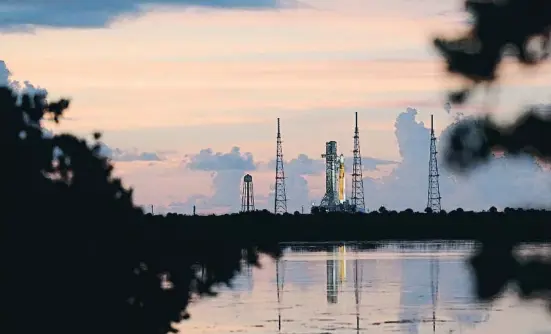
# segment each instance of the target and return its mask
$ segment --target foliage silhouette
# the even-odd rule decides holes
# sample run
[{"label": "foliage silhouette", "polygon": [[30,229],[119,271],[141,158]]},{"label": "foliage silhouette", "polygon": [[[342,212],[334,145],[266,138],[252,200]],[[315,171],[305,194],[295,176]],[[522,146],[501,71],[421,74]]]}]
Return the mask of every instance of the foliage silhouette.
[{"label": "foliage silhouette", "polygon": [[[171,224],[169,217],[161,224],[154,224],[132,201],[132,191],[124,188],[121,181],[111,175],[113,168],[109,161],[99,155],[99,134],[94,135],[96,141],[91,148],[86,141],[67,134],[46,136],[41,126],[44,118],[51,117],[57,123],[69,105],[69,99],[48,103],[45,96],[21,96],[19,104],[17,94],[7,87],[0,87],[0,143],[4,157],[1,166],[4,178],[1,188],[3,201],[1,228],[2,262],[3,266],[0,304],[3,317],[0,327],[2,333],[54,332],[59,333],[126,333],[163,334],[173,330],[172,324],[188,316],[186,309],[192,297],[213,295],[212,288],[216,283],[227,283],[240,269],[243,261],[258,265],[258,251],[279,257],[280,249],[277,243],[265,244],[241,238],[237,240],[218,238],[211,240],[214,230],[191,236],[186,226]],[[180,235],[187,236],[184,243]]]},{"label": "foliage silhouette", "polygon": [[[529,67],[535,68],[549,58],[551,27],[551,0],[519,0],[495,1],[465,0],[465,7],[475,15],[474,25],[467,33],[454,39],[436,38],[433,43],[446,61],[448,72],[468,79],[469,84],[461,90],[450,94],[450,102],[459,104],[465,103],[473,89],[481,83],[490,84],[498,78],[498,69],[507,51],[515,56],[518,62]],[[549,162],[551,155],[551,120],[549,116],[551,106],[531,106],[513,123],[505,126],[496,124],[490,116],[469,119],[459,122],[451,132],[450,140],[446,143],[444,165],[459,172],[467,172],[484,164],[490,158],[493,151],[498,150],[513,155],[528,154]],[[507,237],[502,238],[503,229],[496,226],[495,233],[499,233],[499,238],[487,239],[471,262],[476,274],[478,296],[484,299],[495,299],[509,282],[515,282],[519,288],[521,296],[525,298],[542,298],[548,301],[551,310],[551,262],[549,258],[536,258],[520,261],[513,252],[518,246],[518,241]],[[535,228],[530,220],[516,216],[526,229]],[[538,43],[535,50],[530,50],[531,42]],[[511,210],[506,208],[504,216],[510,216]],[[497,214],[493,208],[491,214]],[[500,223],[505,223],[502,217]]]},{"label": "foliage silhouette", "polygon": [[[464,103],[472,91],[474,87],[481,83],[492,84],[498,77],[497,70],[504,57],[504,53],[513,54],[519,63],[528,66],[534,66],[540,64],[549,57],[549,53],[551,26],[551,3],[547,0],[511,0],[503,1],[481,0],[464,0],[465,9],[474,15],[474,24],[467,32],[458,37],[451,39],[440,37],[434,39],[433,44],[445,59],[448,73],[459,75],[470,82],[466,87],[459,91],[450,94],[451,103]],[[537,43],[538,50],[530,50],[531,42]]]}]

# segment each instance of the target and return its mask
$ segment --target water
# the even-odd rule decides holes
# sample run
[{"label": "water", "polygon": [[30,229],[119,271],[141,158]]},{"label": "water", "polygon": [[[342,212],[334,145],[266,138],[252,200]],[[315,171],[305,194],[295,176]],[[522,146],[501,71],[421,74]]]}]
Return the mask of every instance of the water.
[{"label": "water", "polygon": [[545,311],[543,304],[536,302],[522,302],[511,292],[506,293],[502,299],[491,304],[480,304],[473,295],[470,270],[465,261],[474,248],[467,244],[448,246],[433,244],[389,244],[377,249],[358,250],[354,245],[336,246],[327,251],[304,246],[299,249],[287,250],[283,258],[277,262],[269,258],[262,258],[263,269],[247,268],[244,273],[235,279],[233,289],[220,288],[220,295],[215,298],[201,300],[191,306],[192,319],[176,326],[185,333],[354,333],[483,333],[490,334],[551,333],[551,317]]}]

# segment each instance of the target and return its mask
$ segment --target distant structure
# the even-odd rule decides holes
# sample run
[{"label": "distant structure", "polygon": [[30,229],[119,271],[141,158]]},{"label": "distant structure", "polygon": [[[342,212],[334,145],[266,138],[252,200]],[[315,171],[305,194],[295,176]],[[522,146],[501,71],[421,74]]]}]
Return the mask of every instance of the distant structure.
[{"label": "distant structure", "polygon": [[362,162],[360,150],[359,130],[358,125],[358,114],[359,113],[355,112],[355,127],[354,138],[353,161],[352,184],[351,206],[355,207],[356,211],[365,212],[366,210],[365,204],[364,191],[362,169]]},{"label": "distant structure", "polygon": [[346,177],[345,170],[345,159],[343,153],[339,156],[337,153],[337,141],[326,142],[326,152],[320,156],[325,159],[326,165],[326,182],[325,193],[318,207],[312,205],[312,213],[315,210],[322,210],[326,212],[355,212],[355,207],[346,199],[345,192]]},{"label": "distant structure", "polygon": [[326,143],[326,152],[320,156],[325,159],[326,165],[326,180],[325,193],[320,204],[320,207],[330,212],[336,211],[340,203],[339,185],[341,160],[344,166],[344,156],[337,156],[337,145],[336,141],[330,141]]},{"label": "distant structure", "polygon": [[277,133],[276,174],[275,178],[274,209],[274,214],[280,214],[287,213],[287,200],[285,186],[285,179],[283,161],[282,145],[280,129],[280,120],[281,119],[277,118]]},{"label": "distant structure", "polygon": [[255,209],[254,199],[253,182],[252,177],[249,173],[244,176],[243,182],[242,193],[242,199],[241,212],[247,212],[254,211]]},{"label": "distant structure", "polygon": [[346,201],[345,180],[345,173],[344,156],[342,153],[339,157],[338,161],[339,165],[338,167],[339,171],[338,186],[338,193],[339,203],[341,204],[345,202]]},{"label": "distant structure", "polygon": [[430,208],[434,212],[439,212],[441,209],[441,199],[439,187],[439,174],[437,160],[436,142],[436,138],[434,134],[433,121],[433,115],[431,115],[430,149],[429,170],[428,190],[427,209]]}]

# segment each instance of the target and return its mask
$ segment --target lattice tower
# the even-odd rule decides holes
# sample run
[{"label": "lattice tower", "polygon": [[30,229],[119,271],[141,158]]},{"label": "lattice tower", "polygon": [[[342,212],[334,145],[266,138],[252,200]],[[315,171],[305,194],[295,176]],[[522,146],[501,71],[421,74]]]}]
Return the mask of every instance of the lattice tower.
[{"label": "lattice tower", "polygon": [[356,111],[355,116],[355,129],[354,138],[353,161],[352,183],[352,187],[351,204],[356,207],[356,211],[365,211],[365,204],[364,191],[362,169],[362,162],[360,150],[360,144],[358,122],[358,114]]},{"label": "lattice tower", "polygon": [[429,170],[428,191],[427,208],[429,208],[434,212],[439,212],[441,209],[441,199],[439,187],[439,175],[437,159],[436,138],[434,134],[433,121],[433,115],[431,115],[430,149]]},{"label": "lattice tower", "polygon": [[274,214],[280,214],[287,213],[287,200],[285,186],[285,179],[283,161],[282,145],[280,129],[280,120],[281,119],[277,118],[277,141],[276,166],[274,206]]}]

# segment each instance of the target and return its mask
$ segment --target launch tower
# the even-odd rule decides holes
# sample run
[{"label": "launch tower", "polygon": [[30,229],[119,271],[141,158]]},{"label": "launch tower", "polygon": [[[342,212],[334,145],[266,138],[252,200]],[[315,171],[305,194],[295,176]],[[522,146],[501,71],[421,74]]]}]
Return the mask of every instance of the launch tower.
[{"label": "launch tower", "polygon": [[344,155],[337,155],[337,145],[336,141],[330,141],[326,143],[326,150],[325,154],[322,154],[322,158],[325,158],[326,166],[326,181],[325,194],[321,201],[319,208],[327,212],[344,211],[354,211],[354,209],[346,199],[345,192],[345,183],[346,185],[345,172]]},{"label": "launch tower", "polygon": [[432,212],[440,212],[441,208],[441,199],[439,187],[439,174],[437,160],[436,142],[436,138],[434,133],[433,122],[433,115],[431,115],[430,145],[429,171],[428,190],[427,209],[431,208]]},{"label": "launch tower", "polygon": [[255,209],[254,199],[253,182],[252,177],[249,173],[244,176],[243,182],[242,193],[242,199],[241,212],[247,212],[254,211]]},{"label": "launch tower", "polygon": [[362,169],[362,163],[360,149],[359,131],[358,124],[358,114],[356,111],[355,116],[355,127],[354,138],[353,161],[352,184],[352,189],[351,204],[355,207],[356,211],[364,212],[366,211],[364,195],[364,191]]},{"label": "launch tower", "polygon": [[282,143],[281,139],[280,126],[280,120],[281,119],[277,118],[277,124],[276,157],[276,174],[275,178],[274,201],[274,214],[280,214],[287,213],[287,201],[285,185],[285,179],[283,163]]},{"label": "launch tower", "polygon": [[328,211],[335,211],[339,203],[338,186],[338,164],[337,145],[336,141],[330,141],[326,143],[326,153],[322,154],[322,158],[325,158],[326,168],[326,188],[325,194],[321,202],[320,206],[324,208]]}]

